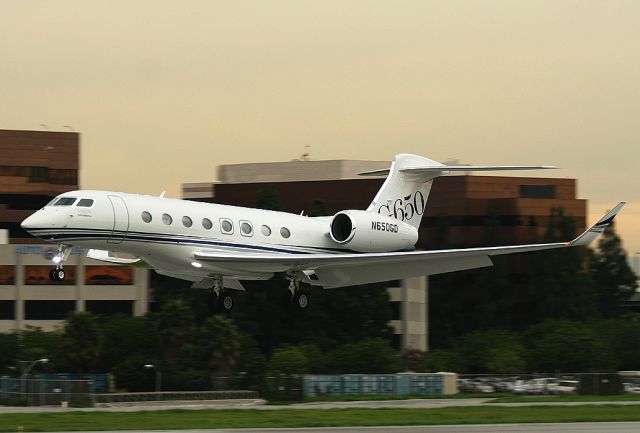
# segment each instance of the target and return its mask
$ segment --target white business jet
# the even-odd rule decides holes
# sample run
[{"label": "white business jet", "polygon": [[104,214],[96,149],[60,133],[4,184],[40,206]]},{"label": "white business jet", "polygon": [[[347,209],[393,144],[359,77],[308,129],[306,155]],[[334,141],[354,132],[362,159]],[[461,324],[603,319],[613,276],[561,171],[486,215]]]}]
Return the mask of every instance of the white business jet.
[{"label": "white business jet", "polygon": [[263,280],[279,277],[289,280],[292,305],[305,310],[309,302],[308,292],[300,289],[300,282],[326,288],[334,288],[492,266],[491,256],[549,249],[587,245],[602,232],[624,205],[619,204],[585,232],[572,241],[542,244],[425,251],[414,251],[419,227],[434,178],[452,172],[541,169],[554,168],[545,166],[450,166],[415,155],[401,154],[396,156],[389,169],[363,173],[370,176],[388,176],[367,210],[343,210],[330,217],[310,217],[288,213],[115,192],[88,190],[71,191],[60,195],[22,222],[22,227],[34,236],[59,245],[50,276],[53,281],[65,279],[63,264],[73,246],[89,248],[88,257],[112,263],[129,264],[144,262],[161,274],[194,282],[192,287],[211,289],[210,301],[223,311],[233,308],[233,298],[229,290],[243,290],[242,280]]}]

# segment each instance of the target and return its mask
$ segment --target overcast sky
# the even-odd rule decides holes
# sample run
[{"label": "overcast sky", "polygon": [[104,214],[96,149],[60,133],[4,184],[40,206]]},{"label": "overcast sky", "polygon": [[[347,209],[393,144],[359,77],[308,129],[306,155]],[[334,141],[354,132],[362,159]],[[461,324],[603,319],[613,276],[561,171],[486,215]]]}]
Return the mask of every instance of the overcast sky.
[{"label": "overcast sky", "polygon": [[637,183],[640,163],[640,1],[398,1],[276,1],[64,1],[0,0],[0,128],[66,130],[65,124],[82,134],[81,187],[180,196],[180,183],[215,180],[217,164],[290,160],[309,150],[313,159],[390,159],[398,152],[412,152],[437,160],[455,159],[473,164],[546,164],[560,167],[553,176],[578,178],[579,197],[589,199],[590,223],[621,199],[629,202],[617,224],[629,253],[640,251],[640,194]]}]

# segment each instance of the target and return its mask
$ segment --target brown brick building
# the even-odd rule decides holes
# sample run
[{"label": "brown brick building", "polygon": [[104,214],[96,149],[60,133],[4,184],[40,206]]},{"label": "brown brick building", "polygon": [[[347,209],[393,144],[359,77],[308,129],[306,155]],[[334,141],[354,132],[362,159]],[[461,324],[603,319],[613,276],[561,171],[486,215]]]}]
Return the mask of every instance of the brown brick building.
[{"label": "brown brick building", "polygon": [[74,132],[26,131],[18,130],[0,130],[0,229],[8,230],[10,243],[36,242],[37,240],[20,229],[20,222],[55,196],[66,191],[78,189],[79,149],[79,134]]},{"label": "brown brick building", "polygon": [[[586,200],[576,198],[576,181],[572,179],[525,177],[459,175],[441,177],[436,179],[427,203],[426,211],[421,226],[418,248],[430,250],[433,240],[438,238],[439,218],[449,226],[446,243],[453,247],[471,247],[486,244],[485,227],[489,219],[494,218],[499,228],[500,240],[508,244],[533,243],[541,241],[547,226],[549,216],[552,208],[561,207],[566,215],[572,217],[578,231],[584,230],[586,223]],[[308,213],[321,202],[329,215],[344,209],[366,209],[385,179],[362,178],[313,181],[242,183],[217,183],[214,187],[215,196],[199,199],[225,204],[244,206],[252,206],[258,193],[265,190],[271,190],[276,193],[281,210],[297,213],[304,211]]]}]

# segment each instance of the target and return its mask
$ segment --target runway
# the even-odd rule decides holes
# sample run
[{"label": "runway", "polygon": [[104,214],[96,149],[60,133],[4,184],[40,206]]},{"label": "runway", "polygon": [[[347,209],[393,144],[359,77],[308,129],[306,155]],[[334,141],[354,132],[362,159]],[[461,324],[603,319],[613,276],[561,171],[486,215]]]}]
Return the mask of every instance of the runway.
[{"label": "runway", "polygon": [[[538,433],[542,432],[549,433],[560,433],[577,432],[588,433],[592,432],[637,433],[640,429],[640,422],[603,422],[601,423],[560,423],[538,424],[494,424],[472,425],[426,426],[398,426],[370,427],[340,427],[318,428],[298,428],[272,429],[268,428],[254,429],[202,429],[180,430],[144,430],[126,431],[130,433],[258,433],[262,432],[273,433],[491,433],[496,432],[525,433]],[[104,431],[100,433],[123,433],[123,431]]]}]

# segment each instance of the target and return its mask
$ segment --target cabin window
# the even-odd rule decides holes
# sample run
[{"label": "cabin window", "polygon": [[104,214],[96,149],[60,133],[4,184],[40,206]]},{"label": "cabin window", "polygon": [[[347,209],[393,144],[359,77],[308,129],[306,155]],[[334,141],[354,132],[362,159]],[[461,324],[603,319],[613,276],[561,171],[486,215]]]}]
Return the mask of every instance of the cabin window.
[{"label": "cabin window", "polygon": [[221,232],[225,234],[233,234],[233,224],[231,220],[225,219],[220,219],[220,222]]},{"label": "cabin window", "polygon": [[271,231],[270,227],[266,225],[262,225],[261,230],[262,234],[265,236],[269,236],[271,235]]},{"label": "cabin window", "polygon": [[289,229],[285,227],[281,227],[280,232],[281,236],[284,238],[289,238],[291,235],[291,233]]},{"label": "cabin window", "polygon": [[53,204],[53,206],[71,206],[76,200],[76,198],[74,197],[62,197]]},{"label": "cabin window", "polygon": [[211,229],[213,225],[210,219],[207,218],[203,218],[202,221],[202,225],[206,230],[210,230]]},{"label": "cabin window", "polygon": [[191,227],[193,223],[192,219],[188,216],[183,216],[182,218],[182,222],[185,227]]},{"label": "cabin window", "polygon": [[164,224],[169,225],[171,225],[173,220],[172,221],[172,217],[169,214],[165,213],[162,216],[162,220]]},{"label": "cabin window", "polygon": [[240,226],[241,232],[243,236],[252,236],[253,234],[253,228],[251,224],[247,221],[240,221]]},{"label": "cabin window", "polygon": [[84,199],[80,199],[76,206],[81,207],[89,207],[93,206],[94,201],[93,199],[89,199],[83,198]]},{"label": "cabin window", "polygon": [[152,215],[147,211],[143,211],[141,214],[141,216],[142,220],[146,223],[150,223],[152,220]]}]

